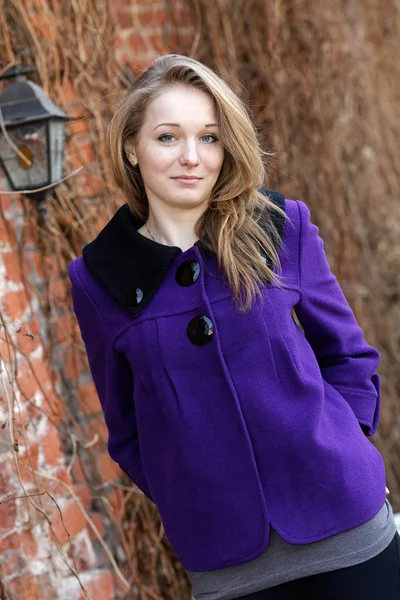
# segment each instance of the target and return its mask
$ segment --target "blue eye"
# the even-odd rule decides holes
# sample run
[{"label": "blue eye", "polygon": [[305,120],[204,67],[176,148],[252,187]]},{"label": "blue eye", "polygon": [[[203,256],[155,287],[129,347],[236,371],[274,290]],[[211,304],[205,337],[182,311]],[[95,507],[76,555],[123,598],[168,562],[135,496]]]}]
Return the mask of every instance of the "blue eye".
[{"label": "blue eye", "polygon": [[174,136],[173,136],[169,134],[163,134],[157,138],[161,141],[168,143],[169,143],[174,140]]},{"label": "blue eye", "polygon": [[[212,143],[217,141],[216,135],[208,134],[203,136],[202,137],[201,139],[207,143]],[[204,139],[207,138],[208,138],[208,141]]]}]

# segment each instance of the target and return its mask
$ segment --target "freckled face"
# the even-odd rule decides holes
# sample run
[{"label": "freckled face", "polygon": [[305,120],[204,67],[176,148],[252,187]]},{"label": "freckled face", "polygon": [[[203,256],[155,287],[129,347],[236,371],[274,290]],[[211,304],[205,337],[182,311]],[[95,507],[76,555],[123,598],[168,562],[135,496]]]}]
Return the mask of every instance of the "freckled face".
[{"label": "freckled face", "polygon": [[207,206],[211,192],[218,178],[224,160],[224,150],[218,138],[218,129],[216,121],[216,114],[212,98],[201,90],[187,86],[172,86],[167,88],[148,105],[139,134],[135,152],[150,206],[160,203],[176,208],[188,209],[196,207]]}]

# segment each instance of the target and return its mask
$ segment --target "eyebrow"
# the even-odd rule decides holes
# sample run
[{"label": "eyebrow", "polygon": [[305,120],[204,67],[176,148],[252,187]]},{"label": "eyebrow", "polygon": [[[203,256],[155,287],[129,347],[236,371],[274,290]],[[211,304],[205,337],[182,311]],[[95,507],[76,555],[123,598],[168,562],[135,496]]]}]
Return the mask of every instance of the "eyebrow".
[{"label": "eyebrow", "polygon": [[[153,131],[159,127],[163,126],[178,127],[182,127],[177,123],[163,123],[159,124],[155,127],[154,127]],[[205,127],[217,127],[217,124],[215,123],[209,123],[211,124],[206,124]]]}]

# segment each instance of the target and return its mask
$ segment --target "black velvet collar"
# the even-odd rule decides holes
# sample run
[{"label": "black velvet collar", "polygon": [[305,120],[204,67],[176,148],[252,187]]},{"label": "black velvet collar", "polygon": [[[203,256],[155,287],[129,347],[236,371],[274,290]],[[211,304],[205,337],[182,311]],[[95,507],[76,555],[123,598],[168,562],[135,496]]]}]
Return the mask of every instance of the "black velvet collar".
[{"label": "black velvet collar", "polygon": [[[136,315],[147,306],[159,287],[173,259],[182,252],[180,248],[160,244],[141,235],[137,230],[145,223],[134,216],[128,204],[123,204],[95,239],[83,248],[83,258],[88,269],[118,303],[128,312],[132,315]],[[276,204],[285,211],[284,196],[279,192],[268,190],[261,190]],[[271,216],[281,238],[283,235],[285,219],[273,211]],[[201,239],[195,244],[203,252]]]}]

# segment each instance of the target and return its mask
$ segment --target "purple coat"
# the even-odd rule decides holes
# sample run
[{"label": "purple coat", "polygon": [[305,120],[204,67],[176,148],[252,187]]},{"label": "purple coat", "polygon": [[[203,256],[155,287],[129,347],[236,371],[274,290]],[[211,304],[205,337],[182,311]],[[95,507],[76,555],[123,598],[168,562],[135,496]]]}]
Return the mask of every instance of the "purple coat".
[{"label": "purple coat", "polygon": [[[108,430],[110,455],[159,509],[165,531],[184,568],[193,571],[213,570],[248,561],[260,555],[268,545],[270,524],[288,543],[303,544],[322,539],[364,523],[378,512],[385,500],[385,471],[382,457],[359,426],[370,436],[376,431],[379,418],[378,352],[368,345],[327,262],[317,227],[309,222],[309,211],[302,201],[281,200],[290,220],[279,224],[283,237],[280,253],[285,289],[266,283],[261,299],[246,313],[239,313],[221,276],[214,256],[205,252],[200,241],[186,251],[156,243],[140,235],[128,205],[121,207],[95,240],[69,265],[73,301]],[[291,316],[294,307],[304,330],[304,335]]]}]

